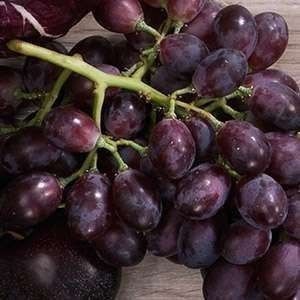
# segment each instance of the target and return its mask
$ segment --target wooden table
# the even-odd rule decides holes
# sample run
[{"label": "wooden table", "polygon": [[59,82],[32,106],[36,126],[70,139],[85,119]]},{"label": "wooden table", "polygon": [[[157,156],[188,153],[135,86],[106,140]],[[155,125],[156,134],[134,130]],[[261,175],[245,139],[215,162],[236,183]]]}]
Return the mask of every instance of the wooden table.
[{"label": "wooden table", "polygon": [[[198,300],[203,299],[201,289],[202,282],[199,270],[188,270],[187,268],[170,263],[165,259],[152,257],[148,255],[141,265],[133,268],[124,269],[122,286],[117,300]],[[290,40],[288,49],[276,67],[280,69],[284,70],[294,77],[300,85],[300,0],[242,0],[237,3],[247,6],[254,14],[266,11],[273,11],[277,12],[285,17],[289,25],[290,31]],[[111,35],[101,29],[93,19],[92,16],[89,16],[79,24],[65,37],[61,40],[68,46],[71,46],[83,37],[95,34]],[[238,2],[230,0],[227,4],[235,4]],[[118,38],[115,34],[112,38]]]}]

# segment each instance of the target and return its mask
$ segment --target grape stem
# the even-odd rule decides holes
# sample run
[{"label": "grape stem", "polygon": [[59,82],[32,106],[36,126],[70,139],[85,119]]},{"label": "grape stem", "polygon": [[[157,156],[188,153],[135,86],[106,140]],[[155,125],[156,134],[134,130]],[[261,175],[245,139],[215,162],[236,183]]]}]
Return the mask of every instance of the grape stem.
[{"label": "grape stem", "polygon": [[120,139],[115,142],[117,146],[127,146],[132,148],[138,152],[141,156],[145,156],[147,154],[148,148],[141,145],[135,142],[130,140]]},{"label": "grape stem", "polygon": [[138,22],[136,26],[136,30],[139,31],[145,32],[153,36],[158,40],[161,38],[161,34],[155,29],[147,24],[144,20],[142,20]]},{"label": "grape stem", "polygon": [[23,90],[19,89],[17,89],[14,94],[14,95],[17,99],[24,100],[32,100],[41,99],[45,97],[49,93],[41,91],[39,92],[33,92],[27,93],[29,92],[24,92]]},{"label": "grape stem", "polygon": [[220,156],[218,158],[218,162],[231,176],[232,177],[236,179],[236,180],[240,180],[241,179],[241,175],[239,174],[228,165],[224,159]]},{"label": "grape stem", "polygon": [[179,34],[184,25],[184,23],[179,21],[176,21],[174,24],[174,34]]},{"label": "grape stem", "polygon": [[94,91],[94,95],[93,112],[93,117],[97,126],[101,131],[101,121],[102,109],[105,97],[105,93],[107,88],[107,85],[103,84],[96,84],[96,87]]}]

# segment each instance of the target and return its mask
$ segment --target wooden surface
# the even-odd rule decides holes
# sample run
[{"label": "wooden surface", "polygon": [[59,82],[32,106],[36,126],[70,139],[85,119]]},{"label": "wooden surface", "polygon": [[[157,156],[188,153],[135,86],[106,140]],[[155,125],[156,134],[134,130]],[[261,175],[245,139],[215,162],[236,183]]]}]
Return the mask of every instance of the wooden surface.
[{"label": "wooden surface", "polygon": [[[142,264],[134,268],[124,269],[122,286],[119,295],[118,300],[198,300],[203,299],[201,289],[201,278],[199,270],[189,270],[184,267],[175,265],[169,262],[165,259],[152,257],[148,255]],[[240,4],[244,5],[255,14],[266,11],[274,11],[283,15],[286,19],[289,25],[290,31],[290,39],[288,49],[276,67],[280,69],[284,70],[294,77],[300,85],[300,0],[243,0],[238,2],[232,1],[225,1],[229,4]],[[102,34],[107,35],[96,23],[90,15],[79,24],[65,37],[61,40],[70,47],[77,41],[83,37],[95,34]],[[114,39],[119,37],[113,34]]]}]

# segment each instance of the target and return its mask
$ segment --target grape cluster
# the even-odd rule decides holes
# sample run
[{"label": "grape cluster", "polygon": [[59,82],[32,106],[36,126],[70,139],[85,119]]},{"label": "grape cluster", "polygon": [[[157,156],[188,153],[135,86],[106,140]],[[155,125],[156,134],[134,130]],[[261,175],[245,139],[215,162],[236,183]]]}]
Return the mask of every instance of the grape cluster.
[{"label": "grape cluster", "polygon": [[120,0],[104,0],[93,12],[97,21],[108,30],[123,34],[125,39],[115,45],[104,37],[92,36],[81,41],[66,55],[67,50],[57,42],[43,40],[39,47],[19,41],[11,41],[9,49],[28,55],[22,72],[6,67],[0,67],[0,188],[0,228],[3,233],[21,233],[26,237],[57,210],[62,210],[73,239],[91,245],[101,260],[117,268],[138,265],[148,252],[193,269],[201,269],[204,280],[203,293],[206,300],[265,299],[294,299],[300,288],[299,265],[300,213],[300,93],[296,81],[283,71],[268,68],[280,58],[288,44],[288,28],[284,18],[275,13],[268,12],[253,16],[249,10],[239,5],[224,6],[213,0],[160,0],[156,1]]}]

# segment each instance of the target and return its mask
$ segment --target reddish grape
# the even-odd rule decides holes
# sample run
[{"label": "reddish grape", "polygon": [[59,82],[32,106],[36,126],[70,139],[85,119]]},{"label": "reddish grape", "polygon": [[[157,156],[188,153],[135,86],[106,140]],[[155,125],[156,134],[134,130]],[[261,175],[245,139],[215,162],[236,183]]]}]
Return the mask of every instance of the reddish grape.
[{"label": "reddish grape", "polygon": [[44,122],[44,133],[54,145],[67,151],[74,152],[90,152],[95,146],[100,135],[100,132],[92,118],[80,111],[70,106],[64,107],[58,107],[53,109],[47,116]]},{"label": "reddish grape", "polygon": [[101,36],[91,36],[82,40],[75,45],[70,51],[70,55],[79,54],[81,55],[84,61],[96,67],[102,64],[114,64],[114,60],[115,60],[113,48],[109,40]]},{"label": "reddish grape", "polygon": [[205,299],[212,300],[236,300],[247,299],[247,295],[252,291],[254,287],[255,277],[255,269],[253,265],[234,265],[227,262],[223,260],[220,260],[209,269],[207,274],[205,277],[203,287],[203,292]]},{"label": "reddish grape", "polygon": [[0,212],[0,221],[3,227],[9,230],[25,229],[29,227],[33,226],[49,217],[57,208],[61,202],[62,198],[62,189],[57,179],[53,176],[47,173],[33,173],[31,174],[22,176],[16,179],[9,184],[2,193],[2,202]]},{"label": "reddish grape", "polygon": [[242,52],[230,49],[219,49],[208,56],[200,62],[193,77],[193,85],[196,89],[199,96],[206,97],[220,97],[225,96],[231,93],[242,84],[246,76],[248,68],[246,57]]},{"label": "reddish grape", "polygon": [[237,221],[231,225],[225,237],[223,245],[222,256],[229,262],[233,264],[242,265],[250,263],[260,258],[265,255],[269,248],[271,243],[272,238],[272,234],[271,230],[264,230],[255,228],[249,225],[243,221]]},{"label": "reddish grape", "polygon": [[295,185],[300,184],[300,139],[294,136],[282,133],[276,132],[266,134],[266,136],[272,148],[271,162],[266,172],[280,183],[284,185]]},{"label": "reddish grape", "polygon": [[253,52],[257,43],[258,36],[257,32],[256,23],[254,18],[250,12],[245,7],[238,5],[229,5],[221,10],[216,17],[213,23],[213,29],[215,34],[216,42],[219,48],[227,48],[239,50],[245,54],[248,59]]},{"label": "reddish grape", "polygon": [[252,97],[248,99],[248,103],[251,111],[254,115],[254,116],[268,124],[275,126],[285,131],[298,130],[300,129],[300,95],[293,90],[286,86],[281,84],[271,83],[266,83],[261,86],[255,87]]},{"label": "reddish grape", "polygon": [[117,223],[112,225],[105,233],[96,238],[94,242],[94,246],[96,250],[101,259],[108,264],[117,267],[126,267],[133,266],[138,264],[142,261],[145,256],[147,248],[145,239],[142,233],[138,233],[124,224],[122,223]]},{"label": "reddish grape", "polygon": [[191,132],[196,144],[196,160],[199,161],[204,161],[212,157],[215,153],[215,133],[213,129],[210,124],[200,118],[193,116],[193,117],[186,118],[185,123]]},{"label": "reddish grape", "polygon": [[207,0],[191,0],[187,1],[177,0],[168,0],[167,2],[167,6],[168,16],[172,19],[179,22],[186,23],[192,21],[200,12],[204,5],[206,1]]},{"label": "reddish grape", "polygon": [[206,268],[210,266],[215,263],[220,256],[221,250],[221,246],[220,242],[222,234],[224,227],[226,227],[226,223],[222,215],[218,215],[213,218],[208,219],[203,221],[193,221],[189,220],[184,222],[180,230],[178,241],[178,256],[181,263],[190,268]]},{"label": "reddish grape", "polygon": [[290,76],[284,72],[280,70],[276,69],[268,69],[256,73],[252,73],[247,76],[243,84],[245,86],[254,87],[254,88],[260,85],[264,85],[266,83],[277,83],[285,85],[292,89],[297,93],[299,93],[300,91],[298,86],[295,80]]},{"label": "reddish grape", "polygon": [[163,65],[169,65],[174,72],[179,73],[186,75],[191,75],[194,73],[197,66],[208,54],[209,52],[205,44],[199,39],[196,36],[185,33],[178,34],[174,34],[168,35],[164,38],[160,44],[160,60]]},{"label": "reddish grape", "polygon": [[99,23],[101,25],[107,29],[113,32],[122,33],[126,34],[134,32],[138,23],[143,20],[144,16],[142,6],[138,0],[102,0],[96,8],[93,13],[95,18]]},{"label": "reddish grape", "polygon": [[299,243],[295,242],[290,242],[288,241],[271,247],[266,256],[262,260],[260,264],[258,276],[260,286],[265,295],[271,299],[287,299],[293,296],[297,291],[297,286],[299,283],[300,278],[299,271],[299,256],[300,250]]},{"label": "reddish grape", "polygon": [[113,185],[113,200],[114,206],[119,216],[126,224],[138,231],[150,231],[157,227],[161,217],[162,207],[158,192],[153,181],[142,173],[136,170],[130,169],[119,174],[115,179]]},{"label": "reddish grape", "polygon": [[225,124],[218,133],[217,138],[217,142],[220,153],[231,165],[238,173],[254,175],[263,172],[269,165],[270,161],[271,149],[267,139],[263,132],[248,122],[232,120],[225,123]]},{"label": "reddish grape", "polygon": [[[49,92],[52,88],[55,82],[59,76],[63,69],[57,66],[40,59],[32,57],[26,57],[25,63],[23,69],[23,78],[24,84],[28,92],[40,91]],[[67,49],[61,44],[55,41],[44,41],[39,43],[40,46],[59,53],[63,54],[67,54]]]},{"label": "reddish grape", "polygon": [[163,119],[153,128],[149,142],[149,156],[155,167],[165,176],[171,179],[177,179],[182,177],[187,173],[194,163],[196,152],[195,143],[191,134],[191,133],[184,123],[175,119]]},{"label": "reddish grape", "polygon": [[100,235],[108,228],[112,211],[111,204],[111,197],[110,193],[111,185],[107,177],[102,175],[97,172],[89,172],[84,175],[78,180],[75,183],[68,192],[66,203],[66,209],[68,220],[68,224],[73,235],[82,240],[91,240]]},{"label": "reddish grape", "polygon": [[21,76],[16,70],[4,66],[0,66],[0,117],[7,116],[11,116],[15,112],[18,105],[19,105],[20,101],[15,94],[17,90],[22,89],[23,85]]},{"label": "reddish grape", "polygon": [[133,48],[132,48],[128,42],[123,40],[116,44],[114,48],[115,49],[116,57],[116,66],[122,71],[126,71],[135,64],[139,62],[140,60],[140,53]]},{"label": "reddish grape", "polygon": [[282,187],[271,177],[265,174],[261,174],[254,178],[246,178],[241,180],[238,187],[236,202],[237,207],[242,217],[251,225],[257,228],[266,229],[264,230],[276,228],[281,225],[286,218],[288,210],[288,202],[287,197]]},{"label": "reddish grape", "polygon": [[147,248],[149,252],[154,255],[164,257],[174,256],[177,252],[177,241],[180,229],[183,222],[183,217],[172,207],[168,207],[164,209],[162,217],[160,222],[158,226],[152,231],[146,234],[147,244]]},{"label": "reddish grape", "polygon": [[228,196],[231,186],[230,176],[219,166],[206,163],[207,164],[202,164],[192,170],[182,179],[178,182],[177,189],[177,197],[175,200],[175,208],[179,210],[183,214],[191,219],[202,220],[212,217],[217,213],[224,204]]},{"label": "reddish grape", "polygon": [[288,30],[288,26],[284,18],[280,15],[276,13],[272,12],[266,12],[255,16],[255,20],[257,25],[258,39],[255,49],[253,53],[249,59],[249,64],[252,70],[262,70],[272,65],[281,57],[285,50],[288,44],[289,34]]}]

